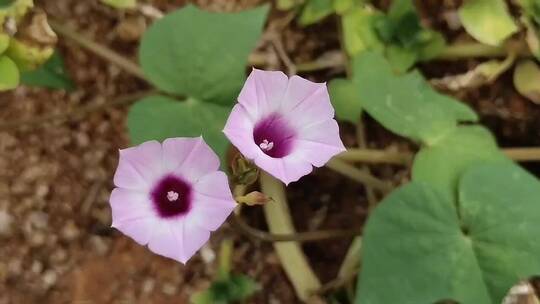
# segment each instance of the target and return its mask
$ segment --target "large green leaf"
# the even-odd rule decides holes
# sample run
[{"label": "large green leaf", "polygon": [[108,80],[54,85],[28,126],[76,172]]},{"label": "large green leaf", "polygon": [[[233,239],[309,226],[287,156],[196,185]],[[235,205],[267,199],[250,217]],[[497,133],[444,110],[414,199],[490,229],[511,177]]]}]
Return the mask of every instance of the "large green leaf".
[{"label": "large green leaf", "polygon": [[461,21],[467,32],[477,40],[490,45],[499,45],[508,37],[518,30],[517,26],[509,13],[504,0],[468,0],[459,8],[459,14]]},{"label": "large green leaf", "polygon": [[0,91],[10,90],[15,88],[19,85],[20,75],[19,70],[15,63],[7,56],[0,56]]},{"label": "large green leaf", "polygon": [[400,76],[393,73],[391,67],[381,54],[365,52],[354,58],[353,67],[354,78],[363,109],[383,125],[395,133],[431,145],[453,131],[457,127],[457,123],[461,121],[477,121],[477,115],[466,105],[450,97],[438,93],[430,87],[418,72],[413,72]]},{"label": "large green leaf", "polygon": [[59,53],[55,52],[48,61],[38,68],[36,70],[26,71],[21,74],[21,83],[30,86],[45,87],[55,89],[59,89],[72,90],[75,86],[66,71],[63,60]]},{"label": "large green leaf", "polygon": [[161,141],[167,138],[176,137],[194,137],[202,135],[205,140],[222,159],[224,159],[228,143],[222,131],[231,108],[223,106],[203,102],[193,99],[189,99],[184,102],[180,102],[170,98],[162,96],[151,96],[141,100],[131,107],[129,112],[127,121],[130,138],[133,144],[138,144],[150,140],[156,140]]},{"label": "large green leaf", "polygon": [[344,79],[333,79],[329,84],[329,91],[331,98],[332,103],[335,109],[337,118],[349,121],[356,124],[359,120],[361,112],[360,98],[359,98],[357,90],[354,83],[350,80]]},{"label": "large green leaf", "polygon": [[245,68],[248,56],[255,46],[259,38],[265,19],[268,10],[267,6],[237,13],[216,13],[204,11],[190,5],[166,16],[152,25],[142,38],[139,57],[144,73],[153,84],[166,92],[193,97],[202,100],[225,104],[232,104],[236,99],[245,78]]},{"label": "large green leaf", "polygon": [[457,197],[457,188],[459,179],[463,173],[471,166],[484,162],[498,162],[509,161],[500,151],[495,140],[489,131],[483,127],[479,126],[460,126],[434,145],[429,147],[425,147],[416,155],[412,170],[412,177],[414,181],[420,181],[425,182],[436,188],[451,201],[455,201]]},{"label": "large green leaf", "polygon": [[540,275],[540,184],[538,180],[520,167],[511,163],[501,165],[483,165],[477,166],[467,171],[460,181],[459,194],[459,204],[462,223],[469,234],[469,241],[472,242],[476,258],[483,273],[484,281],[493,303],[499,303],[510,287],[520,281],[535,275]]},{"label": "large green leaf", "polygon": [[540,183],[522,169],[512,164],[500,165],[482,165],[473,167],[465,173],[460,182],[459,207],[425,183],[414,182],[402,187],[391,194],[377,207],[369,219],[364,231],[362,267],[356,304],[378,304],[395,303],[406,304],[433,303],[445,299],[452,299],[464,304],[499,304],[505,294],[512,285],[535,274],[540,274],[540,238],[538,232],[540,228]]}]

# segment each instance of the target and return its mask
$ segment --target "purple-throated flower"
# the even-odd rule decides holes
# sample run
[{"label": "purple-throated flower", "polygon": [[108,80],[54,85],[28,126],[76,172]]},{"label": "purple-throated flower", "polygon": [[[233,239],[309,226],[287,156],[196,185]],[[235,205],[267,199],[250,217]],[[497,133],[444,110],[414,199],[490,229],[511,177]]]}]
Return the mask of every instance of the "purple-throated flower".
[{"label": "purple-throated flower", "polygon": [[284,73],[276,71],[265,71],[253,69],[246,82],[238,98],[238,103],[233,109],[224,129],[224,133],[245,157],[253,161],[259,167],[287,184],[297,180],[313,170],[313,166],[321,167],[333,156],[346,150],[339,136],[339,128],[337,123],[334,119],[334,110],[331,104],[325,83],[314,83],[298,76],[287,77]]},{"label": "purple-throated flower", "polygon": [[112,211],[113,226],[142,245],[148,245],[149,249],[157,254],[177,260],[184,263],[209,239],[210,232],[216,230],[226,219],[236,206],[229,188],[227,176],[219,170],[219,158],[200,137],[198,138],[168,138],[161,144],[156,141],[149,141],[135,147],[121,150],[119,164],[114,177],[115,188],[112,192],[110,199]]}]

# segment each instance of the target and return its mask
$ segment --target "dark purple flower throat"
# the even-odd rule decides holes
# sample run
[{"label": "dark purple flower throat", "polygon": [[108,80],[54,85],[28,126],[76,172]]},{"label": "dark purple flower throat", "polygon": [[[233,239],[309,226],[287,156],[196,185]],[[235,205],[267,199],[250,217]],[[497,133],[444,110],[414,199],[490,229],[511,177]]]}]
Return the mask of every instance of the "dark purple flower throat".
[{"label": "dark purple flower throat", "polygon": [[179,177],[172,175],[167,175],[159,181],[152,191],[151,194],[151,198],[155,209],[160,217],[164,218],[168,218],[186,214],[191,209],[192,190],[190,185]]},{"label": "dark purple flower throat", "polygon": [[284,157],[291,153],[296,135],[293,129],[289,125],[285,118],[278,113],[274,113],[258,122],[254,128],[253,137],[255,142],[264,153],[271,157],[276,158]]}]

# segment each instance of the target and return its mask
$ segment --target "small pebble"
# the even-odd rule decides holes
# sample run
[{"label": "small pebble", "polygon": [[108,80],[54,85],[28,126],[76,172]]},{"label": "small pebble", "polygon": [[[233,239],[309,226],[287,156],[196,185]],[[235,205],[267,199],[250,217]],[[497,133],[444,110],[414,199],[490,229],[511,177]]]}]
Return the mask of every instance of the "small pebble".
[{"label": "small pebble", "polygon": [[177,292],[177,287],[174,285],[170,283],[165,283],[162,288],[162,292],[167,295],[171,296],[176,294]]}]

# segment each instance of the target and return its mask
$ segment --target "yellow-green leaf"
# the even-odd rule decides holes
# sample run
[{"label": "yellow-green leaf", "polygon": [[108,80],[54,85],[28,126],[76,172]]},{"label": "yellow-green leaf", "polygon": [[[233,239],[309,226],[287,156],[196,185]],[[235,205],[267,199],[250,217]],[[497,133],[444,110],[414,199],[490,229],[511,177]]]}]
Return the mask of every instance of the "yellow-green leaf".
[{"label": "yellow-green leaf", "polygon": [[467,32],[477,40],[483,43],[496,46],[501,44],[507,38],[518,30],[517,26],[509,13],[506,5],[503,0],[468,0],[459,8],[459,14],[461,21]]},{"label": "yellow-green leaf", "polygon": [[522,61],[516,66],[513,77],[514,86],[519,93],[534,102],[540,104],[540,70],[538,66],[534,61],[530,60]]},{"label": "yellow-green leaf", "polygon": [[6,56],[2,56],[0,59],[0,91],[4,91],[13,89],[17,87],[19,83],[19,77],[20,79],[19,71],[16,65],[10,58]]}]

